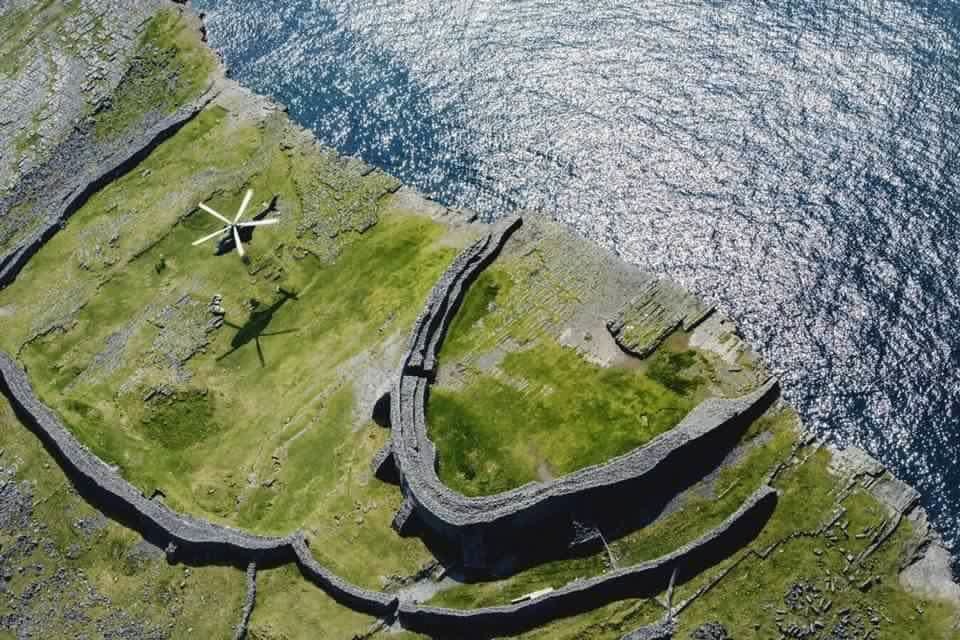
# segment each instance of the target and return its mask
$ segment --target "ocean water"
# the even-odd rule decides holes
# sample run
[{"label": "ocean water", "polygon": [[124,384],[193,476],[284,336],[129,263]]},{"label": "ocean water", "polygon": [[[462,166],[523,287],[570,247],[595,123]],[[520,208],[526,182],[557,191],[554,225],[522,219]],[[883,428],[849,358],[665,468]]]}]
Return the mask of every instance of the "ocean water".
[{"label": "ocean water", "polygon": [[725,308],[783,381],[786,395],[812,427],[841,444],[859,444],[916,486],[946,540],[960,550],[960,282],[958,278],[960,187],[960,5],[951,2],[814,0],[740,1],[484,0],[193,0],[207,15],[210,42],[221,50],[234,77],[288,105],[291,115],[341,152],[359,155],[443,202],[469,207],[491,217],[520,208],[546,211],[644,269],[671,276]]}]

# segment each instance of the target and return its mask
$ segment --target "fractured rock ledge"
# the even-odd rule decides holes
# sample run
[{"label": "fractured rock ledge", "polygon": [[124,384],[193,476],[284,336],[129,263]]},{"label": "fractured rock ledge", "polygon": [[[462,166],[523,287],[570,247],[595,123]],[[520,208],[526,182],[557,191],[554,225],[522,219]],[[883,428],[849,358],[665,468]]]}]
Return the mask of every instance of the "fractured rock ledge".
[{"label": "fractured rock ledge", "polygon": [[678,328],[689,332],[711,315],[715,309],[688,292],[666,280],[659,280],[650,283],[645,290],[622,307],[616,317],[607,322],[607,328],[619,347],[625,352],[640,358],[645,358],[651,354]]}]

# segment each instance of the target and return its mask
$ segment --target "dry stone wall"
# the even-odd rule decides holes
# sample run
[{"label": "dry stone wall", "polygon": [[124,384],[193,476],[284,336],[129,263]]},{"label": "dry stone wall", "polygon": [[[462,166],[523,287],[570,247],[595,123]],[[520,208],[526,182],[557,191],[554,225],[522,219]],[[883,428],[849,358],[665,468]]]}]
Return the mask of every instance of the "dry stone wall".
[{"label": "dry stone wall", "polygon": [[293,546],[301,573],[338,602],[354,610],[380,617],[389,617],[396,609],[398,600],[397,595],[363,589],[339,577],[322,566],[314,559],[307,546],[305,538],[301,535],[293,537]]},{"label": "dry stone wall", "polygon": [[237,626],[234,635],[234,640],[245,640],[256,599],[257,581],[256,582],[256,562],[250,562],[247,568],[246,575],[247,587],[240,621]]},{"label": "dry stone wall", "polygon": [[248,566],[268,566],[296,562],[304,575],[343,605],[357,611],[378,616],[388,616],[396,607],[396,596],[362,589],[325,570],[310,554],[303,534],[299,532],[283,537],[264,537],[176,513],[160,502],[147,498],[78,441],[53,412],[36,398],[24,371],[6,354],[0,353],[0,391],[7,397],[21,422],[37,435],[84,496],[102,510],[167,550],[170,557],[206,562],[227,562]]},{"label": "dry stone wall", "polygon": [[79,442],[52,411],[37,399],[29,383],[26,373],[8,355],[0,353],[0,390],[6,395],[20,420],[34,431],[82,491],[90,493],[104,509],[143,532],[146,536],[164,544],[171,551],[200,555],[212,554],[225,558],[257,559],[267,563],[291,559],[291,538],[266,538],[176,513],[160,502],[146,497]]},{"label": "dry stone wall", "polygon": [[56,148],[56,155],[41,168],[23,177],[9,194],[0,196],[0,221],[12,216],[16,207],[25,203],[43,204],[49,207],[43,222],[33,234],[25,238],[0,257],[0,288],[6,287],[13,281],[28,261],[63,225],[67,219],[83,206],[92,195],[112,181],[125,174],[147,157],[152,151],[200,113],[216,95],[209,89],[201,98],[164,117],[144,131],[138,131],[128,138],[112,144],[94,142],[92,131],[76,131]]},{"label": "dry stone wall", "polygon": [[[21,422],[35,433],[88,501],[168,551],[168,558],[207,563],[229,563],[247,567],[251,586],[243,614],[246,621],[255,601],[255,568],[295,562],[304,576],[345,607],[428,633],[452,633],[456,637],[511,633],[594,608],[618,599],[655,594],[664,588],[675,571],[684,580],[747,544],[764,525],[776,502],[776,491],[764,486],[725,523],[698,540],[656,560],[574,582],[537,599],[515,605],[463,611],[438,608],[400,600],[396,594],[362,589],[329,571],[313,558],[301,531],[284,537],[265,537],[177,513],[158,501],[149,499],[83,445],[35,395],[26,372],[7,354],[0,353],[0,391],[7,397]],[[686,448],[699,447],[713,434],[761,409],[777,395],[774,381],[742,399],[704,403],[669,437],[662,437],[643,449],[550,483],[533,483],[510,493],[469,500],[444,488],[436,474],[436,451],[426,432],[425,409],[429,383],[436,366],[436,352],[470,282],[495,256],[520,221],[515,218],[499,225],[461,256],[436,288],[418,325],[396,389],[391,395],[392,442],[378,457],[378,468],[396,467],[406,499],[395,524],[402,532],[414,521],[424,522],[466,544],[468,560],[481,563],[487,558],[487,535],[492,532],[512,536],[516,527],[539,520],[552,511],[566,517],[567,500],[593,500],[597,493],[642,477],[657,467],[687,461]]]},{"label": "dry stone wall", "polygon": [[574,581],[543,596],[516,604],[467,610],[432,607],[403,602],[399,609],[399,620],[405,628],[429,635],[482,638],[523,632],[555,619],[592,610],[620,599],[651,597],[667,589],[675,570],[677,582],[683,582],[749,543],[762,528],[772,513],[777,500],[777,491],[765,485],[756,492],[722,524],[702,537],[660,558],[606,573],[590,579]]},{"label": "dry stone wall", "polygon": [[567,532],[570,526],[552,521],[567,518],[586,504],[622,508],[624,501],[662,491],[683,475],[674,471],[702,460],[706,454],[720,450],[725,442],[732,446],[743,430],[777,398],[780,387],[772,379],[750,394],[734,399],[710,399],[700,404],[678,426],[644,446],[599,465],[590,466],[550,482],[533,482],[516,489],[491,496],[467,497],[448,488],[438,477],[436,449],[427,432],[426,409],[429,387],[437,368],[437,352],[470,284],[495,257],[521,221],[517,218],[502,222],[460,254],[434,287],[414,328],[397,384],[391,395],[391,456],[381,453],[373,462],[380,476],[391,461],[399,473],[405,501],[393,524],[400,534],[412,533],[417,522],[458,547],[465,567],[480,570],[507,551],[501,545],[525,541],[533,531]]}]

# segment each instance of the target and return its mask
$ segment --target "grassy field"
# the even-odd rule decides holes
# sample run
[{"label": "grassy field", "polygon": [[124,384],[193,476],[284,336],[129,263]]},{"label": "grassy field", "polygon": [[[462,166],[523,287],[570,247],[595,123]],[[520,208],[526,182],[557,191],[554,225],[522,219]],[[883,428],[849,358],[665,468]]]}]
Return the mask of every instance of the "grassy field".
[{"label": "grassy field", "polygon": [[437,445],[440,456],[440,476],[446,484],[468,495],[489,495],[539,479],[562,475],[589,465],[601,463],[645,443],[678,423],[696,404],[703,379],[683,373],[692,366],[695,353],[657,353],[648,372],[623,368],[604,368],[588,362],[576,352],[545,337],[531,347],[505,355],[497,375],[479,374],[464,389],[437,389],[431,393],[428,413],[430,434]]},{"label": "grassy field", "polygon": [[[596,281],[582,280],[578,274],[559,275],[569,268],[571,239],[552,241],[538,228],[528,233],[538,239],[529,246],[507,247],[507,255],[481,274],[468,291],[441,350],[440,361],[446,372],[432,390],[428,408],[429,434],[438,446],[440,478],[449,486],[467,495],[489,495],[533,481],[557,477],[630,451],[673,427],[706,396],[717,395],[715,363],[708,353],[690,349],[680,335],[644,361],[619,356],[612,365],[601,365],[587,358],[588,345],[573,346],[560,339],[578,325],[577,314],[597,306],[604,265],[591,255],[583,256],[583,272],[599,271]],[[607,332],[600,321],[586,331],[585,343],[605,338],[589,331]]]},{"label": "grassy field", "polygon": [[[0,523],[0,566],[13,575],[0,599],[0,619],[15,612],[35,620],[34,633],[57,638],[94,637],[120,625],[142,629],[144,638],[152,631],[163,631],[173,637],[228,638],[239,617],[245,583],[242,571],[228,567],[185,567],[168,565],[159,549],[145,548],[139,535],[107,520],[81,499],[38,441],[16,419],[5,399],[0,398],[0,469],[16,469],[14,481],[28,485],[33,498],[32,523],[24,528],[11,527],[9,522]],[[23,536],[38,543],[28,553],[18,552]]]},{"label": "grassy field", "polygon": [[[401,498],[394,489],[372,481],[367,464],[386,434],[370,421],[370,387],[389,383],[402,343],[430,288],[468,235],[452,234],[433,220],[390,205],[394,180],[305,144],[278,111],[257,120],[237,114],[228,98],[213,105],[150,155],[137,169],[95,194],[0,296],[0,306],[9,309],[0,346],[26,364],[42,399],[54,407],[77,436],[148,495],[160,490],[172,507],[266,533],[286,533],[305,526],[315,537],[334,540],[328,549],[345,548],[358,537],[372,545],[397,546],[377,564],[331,554],[330,563],[343,568],[353,579],[379,589],[383,576],[415,572],[429,557],[418,541],[394,540],[388,523]],[[191,241],[216,229],[216,221],[195,208],[201,200],[224,212],[234,211],[247,187],[257,192],[251,210],[277,196],[276,213],[282,223],[254,235],[244,262],[233,253],[215,258],[212,245],[192,248]],[[212,330],[209,303],[216,293],[222,296],[228,325]],[[378,531],[356,523],[378,521]]]}]

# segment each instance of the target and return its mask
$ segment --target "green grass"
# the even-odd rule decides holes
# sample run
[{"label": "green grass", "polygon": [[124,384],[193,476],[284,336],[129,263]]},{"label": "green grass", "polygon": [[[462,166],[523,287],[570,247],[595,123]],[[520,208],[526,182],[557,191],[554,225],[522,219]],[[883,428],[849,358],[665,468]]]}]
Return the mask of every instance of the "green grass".
[{"label": "green grass", "polygon": [[704,384],[704,380],[698,376],[689,374],[689,370],[698,363],[698,357],[696,352],[689,350],[678,352],[661,351],[652,360],[647,371],[648,377],[659,383],[664,387],[680,395],[686,395],[694,393],[698,388]]},{"label": "green grass", "polygon": [[[148,495],[159,489],[173,508],[266,533],[286,533],[306,526],[323,560],[357,582],[379,589],[385,576],[413,574],[430,558],[420,541],[398,539],[388,525],[401,500],[394,487],[374,481],[368,463],[382,443],[383,431],[369,423],[370,409],[355,395],[352,369],[382,366],[391,372],[400,350],[384,350],[384,340],[402,344],[428,293],[464,239],[439,243],[446,229],[432,220],[394,208],[385,194],[394,180],[376,173],[365,176],[336,157],[290,139],[285,117],[276,113],[261,121],[243,120],[220,104],[205,110],[128,174],[96,193],[32,259],[14,284],[0,292],[0,304],[15,311],[5,319],[0,348],[20,355],[41,398],[55,409],[78,438]],[[237,207],[247,187],[256,190],[254,206],[276,193],[281,224],[253,236],[246,264],[233,255],[213,257],[211,247],[192,248],[191,241],[214,230],[216,222],[194,208],[202,200],[227,213]],[[278,285],[298,295],[277,308],[268,321],[260,340],[266,364],[261,367],[254,340],[244,341],[231,326],[206,335],[207,305],[214,294],[223,294],[229,323],[242,327],[253,320],[246,302],[255,297],[263,310],[279,300]],[[167,343],[186,336],[209,344],[175,369],[168,356],[190,352],[182,346],[168,350]],[[318,239],[313,225],[341,231]],[[168,399],[153,392],[160,388],[174,391]],[[164,308],[189,310],[171,316]]]},{"label": "green grass", "polygon": [[203,43],[198,32],[179,9],[166,9],[152,17],[143,31],[127,72],[114,94],[110,107],[96,115],[96,132],[99,139],[112,138],[123,133],[149,113],[154,112],[164,115],[171,113],[179,106],[199,96],[209,83],[209,78],[216,65],[215,55]]},{"label": "green grass", "polygon": [[584,614],[558,620],[515,637],[525,640],[557,640],[561,639],[580,640],[620,640],[627,634],[642,626],[657,622],[663,617],[663,609],[650,599],[619,601]]},{"label": "green grass", "polygon": [[460,585],[439,593],[430,601],[430,605],[464,609],[505,604],[509,604],[512,599],[548,587],[558,588],[575,579],[592,577],[602,573],[609,567],[601,554],[584,557],[565,559],[542,564],[506,579],[493,582]]},{"label": "green grass", "polygon": [[215,420],[216,413],[212,394],[204,391],[193,390],[162,398],[150,405],[141,421],[146,435],[160,446],[171,451],[180,451],[198,443],[220,431],[220,427]]},{"label": "green grass", "polygon": [[470,287],[462,305],[452,321],[447,338],[442,347],[441,356],[444,360],[457,358],[476,346],[473,341],[475,330],[481,327],[486,317],[496,309],[498,303],[508,297],[513,286],[513,281],[510,275],[504,270],[493,267],[485,270]]},{"label": "green grass", "polygon": [[[231,567],[193,567],[187,577],[182,566],[169,565],[160,553],[151,558],[131,556],[131,551],[141,540],[137,534],[108,520],[93,534],[83,534],[74,524],[80,520],[93,521],[100,515],[79,496],[35,436],[17,421],[5,399],[0,398],[0,468],[18,467],[17,480],[29,482],[34,496],[34,518],[44,527],[32,531],[31,538],[50,540],[50,545],[39,545],[28,558],[16,558],[16,562],[28,567],[43,566],[40,578],[48,578],[61,568],[65,571],[64,577],[55,579],[56,591],[37,592],[18,601],[51,628],[50,637],[97,637],[102,634],[101,624],[108,623],[113,611],[121,611],[153,627],[171,625],[169,637],[227,638],[239,614],[244,591],[243,573]],[[85,616],[67,616],[63,601],[78,605],[88,599],[88,585],[110,601],[83,607]],[[7,593],[16,597],[22,595],[29,581],[23,574],[18,574]],[[0,544],[5,552],[13,548],[15,532],[0,530]],[[9,599],[0,599],[0,616],[7,615]]]},{"label": "green grass", "polygon": [[[299,142],[280,113],[255,121],[238,118],[227,99],[200,114],[132,171],[97,193],[33,259],[13,285],[0,292],[0,305],[14,313],[3,318],[0,347],[20,355],[42,399],[57,411],[76,435],[147,494],[160,488],[173,508],[268,534],[303,528],[319,561],[347,579],[374,590],[419,569],[433,557],[417,538],[397,538],[389,524],[403,497],[395,487],[373,479],[368,464],[389,434],[371,423],[362,397],[384,379],[363,377],[380,365],[389,377],[424,298],[469,233],[453,233],[432,221],[395,209],[386,194],[397,182]],[[589,253],[574,256],[553,238],[515,253],[513,238],[499,261],[472,285],[440,357],[445,366],[457,366],[506,344],[504,358],[491,370],[469,369],[462,389],[436,388],[429,405],[431,434],[438,442],[443,480],[469,494],[489,493],[610,459],[666,431],[718,383],[708,361],[673,339],[636,369],[596,367],[552,337],[597,290]],[[70,574],[82,570],[118,607],[151,620],[164,620],[168,602],[180,606],[170,637],[226,637],[235,623],[244,589],[241,572],[223,567],[194,568],[192,579],[162,561],[134,561],[127,552],[137,535],[111,523],[92,540],[82,541],[71,523],[95,513],[74,494],[45,452],[0,402],[0,462],[19,460],[22,478],[35,482],[38,512],[59,549],[83,542]],[[685,613],[681,638],[702,620],[720,619],[740,638],[772,638],[771,614],[796,576],[843,573],[843,555],[862,549],[863,540],[800,539],[783,546],[768,561],[748,560]],[[134,63],[108,110],[98,114],[97,131],[104,138],[121,135],[151,111],[168,112],[201,92],[214,62],[193,27],[174,9],[147,24]],[[791,413],[759,419],[744,438],[755,439],[738,463],[718,474],[710,496],[694,493],[654,525],[610,542],[620,566],[667,553],[719,523],[741,504],[792,446]],[[250,638],[350,637],[364,634],[374,622],[334,603],[290,566],[262,572]],[[939,603],[920,604],[896,584],[896,567],[911,532],[906,526],[848,582],[870,573],[884,577],[867,592],[845,587],[834,608],[880,606],[895,621],[883,637],[945,638],[949,612]],[[818,527],[836,505],[836,481],[827,474],[828,454],[818,454],[780,476],[781,503],[754,548]],[[249,187],[261,202],[276,194],[282,223],[254,237],[246,263],[189,246],[192,240],[214,230],[217,223],[194,209],[201,200],[229,213]],[[499,603],[535,589],[602,572],[609,566],[604,554],[544,564],[502,581],[465,586],[441,593],[436,602],[465,606]],[[617,639],[662,613],[651,601],[625,601],[524,634],[525,638]],[[203,325],[206,305],[214,294],[223,294],[228,320],[239,327],[258,323],[245,303],[255,297],[262,309],[280,301],[278,285],[299,297],[275,308],[260,337],[266,365],[261,366],[254,343],[228,326],[207,336]],[[46,15],[78,5],[43,2],[30,14],[3,15],[1,51],[10,51]],[[859,491],[844,501],[851,533],[874,525],[883,514],[871,496]],[[65,623],[58,636],[74,638],[93,631]],[[198,353],[173,368],[169,356],[195,348]],[[678,590],[683,598],[710,576],[704,574]],[[158,388],[172,389],[173,395],[143,399]],[[185,300],[187,313],[164,314]]]},{"label": "green grass", "polygon": [[[827,547],[822,539],[801,538],[790,541],[766,559],[750,558],[741,564],[706,596],[695,602],[680,618],[680,638],[705,621],[720,621],[734,638],[747,640],[777,637],[775,611],[786,611],[785,622],[806,625],[818,620],[829,631],[839,624],[843,611],[862,619],[867,629],[874,629],[880,638],[921,638],[932,640],[947,640],[957,637],[952,626],[955,613],[946,603],[924,601],[906,592],[899,584],[897,578],[901,550],[911,534],[907,525],[868,564],[866,571],[849,578],[842,573],[846,564],[843,552]],[[785,594],[798,582],[815,585],[832,604],[827,612],[791,611],[785,601]],[[865,591],[858,586],[866,575],[880,576],[880,580]],[[874,624],[868,620],[880,611],[880,623]],[[925,612],[918,614],[917,606]]]},{"label": "green grass", "polygon": [[[626,567],[665,555],[703,535],[720,524],[738,509],[749,496],[763,484],[765,478],[777,463],[788,456],[797,435],[794,426],[795,414],[786,411],[771,416],[765,420],[763,430],[768,436],[761,441],[752,439],[761,432],[745,438],[752,444],[736,463],[721,470],[713,488],[720,497],[705,497],[696,492],[685,498],[677,509],[646,527],[608,543],[618,567]],[[504,580],[461,586],[441,592],[433,599],[432,604],[462,608],[503,604],[518,596],[547,587],[557,588],[575,579],[600,575],[611,568],[608,554],[604,551],[590,556],[558,560],[529,569]]]},{"label": "green grass", "polygon": [[[682,602],[715,575],[732,567],[731,573],[679,615],[680,628],[677,637],[685,638],[706,621],[720,621],[734,638],[759,640],[777,636],[777,611],[784,611],[786,623],[808,624],[820,619],[830,631],[846,611],[863,620],[867,628],[877,628],[878,638],[955,638],[956,611],[947,603],[924,600],[904,591],[897,579],[900,565],[914,533],[906,520],[891,539],[860,565],[851,568],[845,557],[859,554],[871,541],[860,532],[874,530],[888,513],[870,494],[858,489],[839,503],[838,481],[828,472],[829,453],[821,450],[801,463],[795,463],[780,474],[775,486],[783,493],[774,515],[751,548],[760,550],[782,541],[765,560],[750,554],[738,554],[677,589],[675,602]],[[733,466],[723,468],[715,482],[716,499],[693,495],[679,509],[652,525],[610,544],[620,567],[666,554],[703,533],[731,514],[780,462],[789,459],[796,439],[796,415],[784,410],[759,419],[743,439],[753,443]],[[602,573],[608,566],[605,554],[548,563],[503,580],[460,586],[437,594],[430,604],[463,608],[502,604],[517,596],[548,586],[558,587],[574,579]],[[563,620],[521,636],[527,638],[619,638],[633,627],[656,620],[663,610],[647,605],[646,614],[631,620],[630,626],[600,623],[595,611]],[[827,612],[788,608],[784,595],[798,582],[813,584],[833,603]],[[811,534],[832,517],[839,504],[844,510],[841,524],[823,536]],[[629,611],[639,605],[627,601],[612,604],[604,610]],[[866,579],[874,580],[867,589],[862,586]],[[805,536],[791,537],[798,532],[809,532]],[[869,622],[876,615],[881,622]]]},{"label": "green grass", "polygon": [[314,638],[320,640],[340,640],[346,638],[358,638],[376,623],[375,619],[351,611],[332,600],[316,587],[305,580],[295,566],[282,567],[258,573],[258,585],[257,602],[251,619],[247,637],[251,640],[291,640],[301,638]]},{"label": "green grass", "polygon": [[[337,262],[325,267],[312,260],[286,262],[284,285],[301,292],[300,298],[278,310],[267,331],[294,331],[260,338],[267,367],[261,367],[253,340],[234,351],[230,342],[235,331],[228,327],[218,332],[212,345],[188,363],[194,379],[173,398],[145,405],[141,399],[153,385],[168,384],[169,373],[154,349],[160,331],[150,322],[138,322],[127,343],[115,372],[94,372],[91,381],[77,375],[89,369],[112,337],[157,300],[168,305],[181,295],[176,287],[167,295],[161,281],[205,274],[209,280],[194,297],[207,301],[218,291],[231,291],[230,282],[244,281],[239,260],[213,260],[202,250],[189,257],[182,248],[199,232],[183,227],[98,287],[65,334],[55,333],[32,343],[21,354],[33,371],[50,371],[48,378],[35,381],[44,399],[59,409],[72,429],[99,454],[122,467],[127,477],[149,492],[161,486],[174,503],[186,508],[197,501],[188,484],[192,474],[206,475],[213,467],[230,468],[255,453],[266,423],[273,423],[266,435],[278,437],[270,448],[281,446],[293,433],[282,434],[276,415],[289,411],[331,417],[330,425],[350,429],[352,403],[344,410],[324,391],[337,381],[330,371],[369,346],[382,325],[398,331],[412,323],[418,309],[411,291],[425,297],[429,284],[450,257],[449,251],[429,249],[435,233],[426,220],[391,217],[362,240],[347,247]],[[225,302],[235,323],[244,323],[239,305],[250,296],[268,300],[272,280],[251,288],[252,295],[232,296]],[[311,471],[304,463],[301,477],[289,479],[289,491],[298,492]],[[168,269],[157,275],[153,256],[161,252],[167,257]],[[297,518],[271,518],[269,527],[296,526]],[[141,382],[128,393],[117,394],[117,390],[137,379]],[[311,505],[308,495],[298,494],[305,505]],[[331,485],[337,478],[325,476],[324,481]]]},{"label": "green grass", "polygon": [[[700,379],[687,377],[684,372],[693,362],[693,355],[664,353],[655,355],[653,362],[659,378],[631,369],[601,367],[588,362],[574,351],[545,338],[533,347],[506,355],[501,365],[502,375],[485,374],[475,377],[466,388],[456,390],[441,388],[432,390],[428,408],[429,431],[439,450],[441,479],[449,486],[468,495],[484,495],[506,490],[537,479],[544,464],[555,477],[606,460],[643,444],[675,425],[695,406]],[[521,389],[514,382],[522,379],[528,386]]]}]

